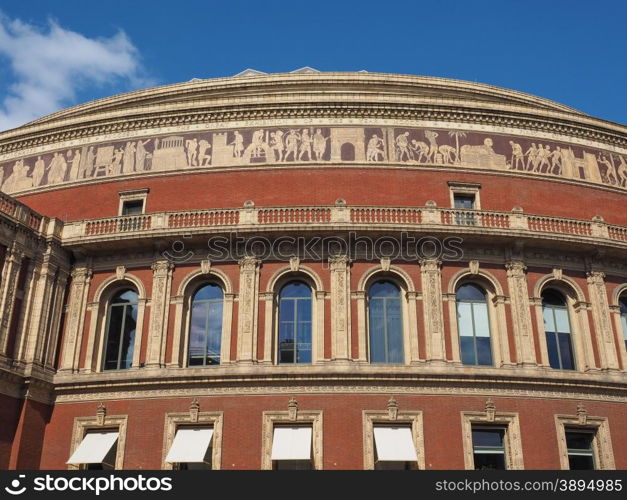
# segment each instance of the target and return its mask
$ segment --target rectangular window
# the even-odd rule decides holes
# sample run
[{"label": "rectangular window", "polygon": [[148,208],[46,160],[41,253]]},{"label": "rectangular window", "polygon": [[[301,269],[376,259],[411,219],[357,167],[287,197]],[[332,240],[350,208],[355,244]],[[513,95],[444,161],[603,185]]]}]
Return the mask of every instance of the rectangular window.
[{"label": "rectangular window", "polygon": [[375,426],[373,430],[374,434],[375,470],[406,470],[417,469],[417,455],[412,435],[412,431],[410,426]]},{"label": "rectangular window", "polygon": [[475,470],[506,470],[505,443],[505,428],[494,428],[472,425],[472,436],[474,467]]},{"label": "rectangular window", "polygon": [[312,455],[312,426],[275,426],[273,430],[273,436],[271,458],[274,470],[309,470],[313,469]]},{"label": "rectangular window", "polygon": [[565,433],[568,456],[569,470],[595,470],[595,464],[593,444],[595,436],[594,431],[570,429],[566,429]]},{"label": "rectangular window", "polygon": [[88,431],[78,447],[66,463],[79,466],[84,469],[93,470],[113,470],[115,466],[117,451],[117,443],[119,435],[118,431],[108,430],[110,431]]},{"label": "rectangular window", "polygon": [[123,202],[122,207],[122,211],[121,215],[124,216],[140,215],[143,214],[144,206],[144,199],[138,200],[128,200]]},{"label": "rectangular window", "polygon": [[209,427],[180,427],[177,431],[174,439],[166,457],[165,461],[171,463],[179,470],[208,470],[212,469],[212,448],[211,444],[214,431]]},{"label": "rectangular window", "polygon": [[458,225],[476,225],[476,216],[474,213],[466,212],[464,210],[471,210],[475,209],[475,196],[466,194],[454,194],[454,208],[461,211],[455,213],[455,223]]}]

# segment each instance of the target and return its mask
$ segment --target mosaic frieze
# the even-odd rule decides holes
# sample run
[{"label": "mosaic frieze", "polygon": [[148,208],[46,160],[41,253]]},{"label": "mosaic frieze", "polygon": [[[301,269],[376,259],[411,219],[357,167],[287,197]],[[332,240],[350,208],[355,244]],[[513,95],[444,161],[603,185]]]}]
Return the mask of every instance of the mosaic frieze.
[{"label": "mosaic frieze", "polygon": [[23,158],[0,165],[0,185],[5,193],[17,193],[35,188],[85,180],[128,175],[146,172],[200,170],[222,167],[276,164],[315,164],[336,163],[430,165],[512,171],[584,180],[612,186],[627,188],[627,161],[626,156],[581,146],[545,140],[457,130],[405,128],[319,127],[246,129],[188,133],[87,145]]}]

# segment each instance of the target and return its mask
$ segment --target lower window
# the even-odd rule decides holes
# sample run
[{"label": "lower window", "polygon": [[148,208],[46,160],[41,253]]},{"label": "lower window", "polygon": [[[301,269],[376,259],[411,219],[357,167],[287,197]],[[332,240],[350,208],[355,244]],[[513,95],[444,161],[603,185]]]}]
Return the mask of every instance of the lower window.
[{"label": "lower window", "polygon": [[212,427],[185,427],[181,426],[177,430],[176,434],[166,457],[165,461],[169,463],[173,464],[174,468],[180,470],[212,470],[212,439],[214,431]]},{"label": "lower window", "polygon": [[418,468],[417,463],[418,459],[413,439],[411,426],[388,426],[378,425],[373,428],[374,435],[375,461],[374,466],[375,470],[414,470]]},{"label": "lower window", "polygon": [[479,426],[472,426],[472,433],[473,452],[474,470],[506,470],[505,432],[505,428],[491,428]]},{"label": "lower window", "polygon": [[105,430],[101,431],[88,431],[78,447],[66,463],[88,470],[111,470],[115,469],[116,458],[117,454],[117,445],[119,434],[117,430]]},{"label": "lower window", "polygon": [[592,470],[596,469],[594,453],[594,441],[595,435],[594,431],[571,429],[566,428],[565,431],[565,437],[566,441],[569,466],[569,470]]},{"label": "lower window", "polygon": [[313,470],[312,453],[312,426],[275,426],[273,431],[272,452],[271,457],[273,470]]}]

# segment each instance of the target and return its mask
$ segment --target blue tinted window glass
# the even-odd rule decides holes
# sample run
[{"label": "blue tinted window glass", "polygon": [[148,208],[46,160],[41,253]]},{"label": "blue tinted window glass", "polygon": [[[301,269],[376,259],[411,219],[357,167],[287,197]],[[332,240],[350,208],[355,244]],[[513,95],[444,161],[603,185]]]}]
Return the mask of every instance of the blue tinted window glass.
[{"label": "blue tinted window glass", "polygon": [[466,365],[492,365],[491,337],[489,315],[487,301],[487,295],[484,289],[472,283],[459,286],[456,293],[457,304],[458,330],[460,338],[461,362]]},{"label": "blue tinted window glass", "polygon": [[400,289],[390,281],[377,281],[370,286],[368,294],[369,316],[370,360],[373,363],[404,363],[403,333],[400,294]]},{"label": "blue tinted window glass", "polygon": [[298,280],[287,284],[282,288],[279,294],[279,352],[278,363],[311,363],[312,359],[312,291],[308,285]]},{"label": "blue tinted window glass", "polygon": [[557,338],[555,333],[551,332],[547,332],[546,336],[550,367],[558,369],[560,368],[560,362],[558,350]]},{"label": "blue tinted window glass", "polygon": [[221,347],[223,312],[223,291],[220,286],[213,284],[207,284],[199,288],[193,296],[191,303],[190,330],[188,357],[188,366],[203,366],[220,364],[221,358]]}]

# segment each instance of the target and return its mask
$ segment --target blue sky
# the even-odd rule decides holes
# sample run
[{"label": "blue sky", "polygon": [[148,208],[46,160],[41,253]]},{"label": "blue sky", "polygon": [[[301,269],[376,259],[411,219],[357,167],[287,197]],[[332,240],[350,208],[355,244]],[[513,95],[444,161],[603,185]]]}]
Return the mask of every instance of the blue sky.
[{"label": "blue sky", "polygon": [[56,0],[3,0],[0,4],[0,131],[66,106],[141,87],[185,81],[190,79],[229,76],[249,67],[268,72],[288,71],[307,65],[323,71],[350,71],[359,70],[439,76],[480,82],[515,89],[552,99],[604,119],[627,124],[627,2],[620,0],[553,0],[501,1],[493,0],[405,1],[301,0],[259,2],[232,0],[221,2],[194,0],[164,1],[124,0],[94,1]]}]

